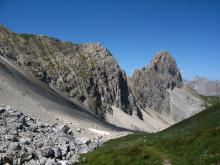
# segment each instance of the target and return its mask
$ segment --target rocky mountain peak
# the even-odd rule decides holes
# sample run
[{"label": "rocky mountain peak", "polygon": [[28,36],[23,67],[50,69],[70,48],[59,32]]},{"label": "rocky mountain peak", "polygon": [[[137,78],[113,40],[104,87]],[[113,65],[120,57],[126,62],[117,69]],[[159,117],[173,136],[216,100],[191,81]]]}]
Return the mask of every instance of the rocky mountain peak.
[{"label": "rocky mountain peak", "polygon": [[167,91],[167,89],[171,89],[172,90],[176,87],[181,87],[182,85],[182,80],[180,72],[174,59],[167,51],[161,51],[155,55],[149,65],[140,70],[135,71],[131,78],[129,80],[130,85],[133,93],[139,106],[144,109],[147,108],[151,108],[159,112],[159,113],[164,110],[168,112],[170,107],[169,104],[169,95]]},{"label": "rocky mountain peak", "polygon": [[162,50],[154,56],[149,67],[150,69],[155,71],[160,78],[167,86],[167,87],[172,89],[175,87],[181,87],[182,85],[182,79],[181,74],[178,68],[175,60],[168,51],[166,51]]},{"label": "rocky mountain peak", "polygon": [[175,61],[173,57],[171,56],[169,52],[165,50],[161,50],[160,52],[156,53],[151,62],[152,66],[153,65],[161,64],[165,62],[170,62],[175,63]]},{"label": "rocky mountain peak", "polygon": [[83,43],[79,44],[79,46],[81,50],[84,54],[90,54],[88,55],[93,56],[97,58],[105,58],[110,56],[111,59],[112,57],[112,55],[108,49],[104,48],[101,44],[102,43],[96,42],[93,42],[89,43]]}]

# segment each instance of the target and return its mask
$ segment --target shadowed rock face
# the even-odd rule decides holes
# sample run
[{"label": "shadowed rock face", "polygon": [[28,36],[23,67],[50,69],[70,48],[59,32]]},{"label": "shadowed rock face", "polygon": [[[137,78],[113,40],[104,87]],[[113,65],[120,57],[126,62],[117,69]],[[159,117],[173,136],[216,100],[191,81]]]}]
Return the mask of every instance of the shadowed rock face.
[{"label": "shadowed rock face", "polygon": [[88,43],[76,44],[62,41],[44,36],[38,36],[27,34],[16,34],[1,26],[0,29],[0,54],[14,61],[24,69],[29,71],[41,80],[51,85],[60,91],[67,94],[71,98],[81,103],[90,109],[100,117],[104,117],[107,110],[111,111],[111,106],[113,105],[121,109],[130,115],[135,110],[141,119],[141,114],[137,108],[133,97],[128,86],[126,74],[121,70],[116,61],[108,50],[104,48],[98,43]]},{"label": "shadowed rock face", "polygon": [[137,105],[144,109],[145,108],[150,108],[155,110],[159,113],[162,113],[162,111],[166,111],[166,113],[169,113],[170,108],[169,101],[170,98],[167,89],[171,89],[172,90],[176,87],[181,87],[182,85],[182,80],[180,72],[175,61],[171,55],[167,52],[166,51],[162,51],[155,55],[155,56],[152,60],[149,66],[143,68],[139,70],[135,70],[133,74],[129,79],[129,84],[131,88],[136,101],[137,101]]}]

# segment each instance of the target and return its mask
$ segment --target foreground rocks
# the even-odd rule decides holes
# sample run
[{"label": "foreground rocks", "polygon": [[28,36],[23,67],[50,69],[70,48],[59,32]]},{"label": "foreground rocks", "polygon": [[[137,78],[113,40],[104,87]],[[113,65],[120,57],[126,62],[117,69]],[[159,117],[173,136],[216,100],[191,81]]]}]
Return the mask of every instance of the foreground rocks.
[{"label": "foreground rocks", "polygon": [[16,165],[24,164],[31,165],[53,165],[58,165],[62,163],[68,163],[77,161],[80,153],[84,153],[93,150],[95,147],[101,143],[99,140],[93,141],[90,139],[74,137],[74,134],[67,125],[56,125],[58,124],[51,125],[46,123],[26,116],[20,112],[6,107],[1,106],[0,109],[0,165],[5,163]]}]

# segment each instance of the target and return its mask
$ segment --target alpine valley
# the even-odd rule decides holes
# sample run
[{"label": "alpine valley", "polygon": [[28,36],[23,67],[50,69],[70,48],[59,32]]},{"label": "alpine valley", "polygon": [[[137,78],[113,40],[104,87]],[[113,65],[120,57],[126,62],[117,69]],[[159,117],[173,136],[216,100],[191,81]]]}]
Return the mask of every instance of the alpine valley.
[{"label": "alpine valley", "polygon": [[[1,24],[0,29],[0,131],[0,164],[53,165],[76,163],[81,164],[188,164],[220,164],[219,129],[219,112],[219,89],[213,89],[218,85],[214,85],[206,90],[202,86],[204,79],[199,79],[192,81],[183,81],[180,71],[175,60],[168,51],[163,50],[156,53],[149,64],[140,69],[136,69],[131,76],[127,76],[109,50],[105,48],[99,43],[77,43],[65,42],[48,36],[27,34],[16,34]],[[200,151],[195,150],[198,157],[198,162],[190,155],[181,155],[184,146],[187,151],[193,149],[193,145],[199,145],[205,136],[210,136],[218,149],[207,143],[207,152],[202,153],[203,145]],[[175,146],[180,149],[175,152],[171,145]],[[116,139],[105,143],[103,143],[111,139]],[[139,155],[132,159],[132,155]],[[212,120],[209,125],[207,120]],[[207,81],[206,86],[210,86]]]}]

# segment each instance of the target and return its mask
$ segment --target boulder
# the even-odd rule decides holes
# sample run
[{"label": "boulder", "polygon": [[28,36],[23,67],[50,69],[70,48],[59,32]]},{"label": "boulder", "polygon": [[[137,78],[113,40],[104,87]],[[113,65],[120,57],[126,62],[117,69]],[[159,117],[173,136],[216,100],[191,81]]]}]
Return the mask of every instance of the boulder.
[{"label": "boulder", "polygon": [[48,159],[45,165],[60,165],[62,164],[58,162],[54,159]]},{"label": "boulder", "polygon": [[54,157],[57,158],[62,158],[62,152],[60,148],[58,147],[57,147],[53,149],[54,151]]},{"label": "boulder", "polygon": [[33,159],[31,160],[30,161],[25,164],[27,165],[39,165],[41,164],[37,161]]},{"label": "boulder", "polygon": [[53,158],[54,156],[54,149],[53,151],[52,147],[46,146],[48,147],[43,147],[45,148],[41,149],[41,154],[43,157],[50,158],[48,157]]},{"label": "boulder", "polygon": [[9,153],[13,153],[11,152],[17,151],[21,148],[19,143],[17,142],[12,142],[9,144],[8,151]]}]

